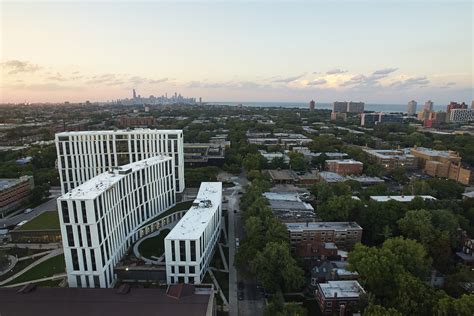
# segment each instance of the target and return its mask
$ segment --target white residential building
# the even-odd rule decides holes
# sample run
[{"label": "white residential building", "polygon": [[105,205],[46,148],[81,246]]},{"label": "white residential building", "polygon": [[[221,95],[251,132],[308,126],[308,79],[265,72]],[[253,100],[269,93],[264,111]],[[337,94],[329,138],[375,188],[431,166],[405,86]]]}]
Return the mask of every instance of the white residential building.
[{"label": "white residential building", "polygon": [[78,186],[97,175],[107,171],[111,167],[119,166],[159,155],[167,155],[174,158],[177,192],[182,192],[185,186],[184,175],[183,132],[178,130],[134,129],[136,130],[94,131],[65,132],[56,134],[55,139],[58,158],[58,168],[63,194]]},{"label": "white residential building", "polygon": [[175,162],[170,156],[156,156],[151,158],[114,168],[110,171],[100,174],[81,184],[62,196],[57,200],[68,281],[69,287],[98,287],[105,288],[113,286],[116,279],[114,275],[114,267],[131,246],[138,238],[138,228],[151,218],[165,211],[176,204],[176,184],[174,172]]},{"label": "white residential building", "polygon": [[449,121],[452,122],[458,122],[458,123],[474,121],[474,109],[454,109],[450,111],[449,116]]},{"label": "white residential building", "polygon": [[201,284],[212,257],[214,249],[220,237],[222,210],[222,182],[202,182],[199,191],[193,205],[189,210],[170,232],[165,239],[165,250],[167,283],[188,283]]},{"label": "white residential building", "polygon": [[410,116],[412,116],[416,114],[417,110],[417,102],[413,100],[409,101],[411,102],[408,102],[407,110],[407,114]]}]

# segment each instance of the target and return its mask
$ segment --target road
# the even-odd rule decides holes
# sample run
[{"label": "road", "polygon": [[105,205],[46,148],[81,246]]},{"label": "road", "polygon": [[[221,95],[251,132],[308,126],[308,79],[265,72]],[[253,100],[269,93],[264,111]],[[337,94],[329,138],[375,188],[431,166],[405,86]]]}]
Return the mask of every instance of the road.
[{"label": "road", "polygon": [[[248,182],[244,173],[238,177],[231,177],[229,180],[234,182],[235,186],[231,188],[226,189],[227,193],[229,216],[229,229],[228,233],[229,243],[229,311],[231,316],[245,315],[263,315],[265,305],[264,301],[257,288],[255,280],[249,279],[244,279],[239,276],[234,264],[235,254],[236,250],[235,243],[235,238],[243,239],[244,235],[242,215],[239,205],[240,199],[239,193]],[[243,284],[243,300],[239,301],[237,295],[239,290],[238,285],[239,282]]]},{"label": "road", "polygon": [[57,207],[56,200],[61,194],[60,187],[51,187],[50,192],[50,200],[47,201],[34,208],[33,207],[33,211],[27,214],[24,213],[24,210],[20,210],[13,213],[4,218],[0,218],[0,228],[6,228],[11,226],[12,227],[25,220],[29,220],[37,216],[46,211],[57,211]]}]

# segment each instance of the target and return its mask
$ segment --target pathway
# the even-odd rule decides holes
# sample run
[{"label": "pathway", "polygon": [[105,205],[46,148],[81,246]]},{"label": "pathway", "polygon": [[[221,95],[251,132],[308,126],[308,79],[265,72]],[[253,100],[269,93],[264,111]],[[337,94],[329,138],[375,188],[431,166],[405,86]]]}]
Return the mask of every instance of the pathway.
[{"label": "pathway", "polygon": [[61,247],[60,249],[56,249],[52,251],[47,255],[34,262],[25,268],[7,279],[4,280],[0,282],[0,286],[8,283],[21,275],[26,272],[43,262],[58,255],[63,253],[63,249]]},{"label": "pathway", "polygon": [[214,285],[215,285],[218,292],[223,302],[224,306],[227,306],[225,307],[230,308],[229,304],[226,297],[225,296],[220,286],[211,269],[208,268],[207,270],[209,274],[213,281]]},{"label": "pathway", "polygon": [[159,260],[154,260],[141,256],[141,255],[138,249],[140,244],[145,240],[159,235],[163,229],[170,229],[170,230],[175,226],[177,222],[173,222],[162,227],[158,230],[146,236],[135,243],[133,247],[133,252],[136,258],[138,258],[149,264],[157,264],[161,263],[162,259],[163,256],[158,259]]},{"label": "pathway", "polygon": [[8,255],[9,265],[2,271],[0,271],[0,276],[1,276],[7,273],[12,269],[14,268],[16,264],[19,260],[14,256],[10,255]]},{"label": "pathway", "polygon": [[65,273],[61,273],[63,274],[57,274],[51,277],[42,278],[40,279],[32,280],[25,282],[9,285],[3,286],[7,288],[12,287],[16,287],[24,285],[31,283],[37,283],[50,280],[58,280],[66,277],[68,275]]}]

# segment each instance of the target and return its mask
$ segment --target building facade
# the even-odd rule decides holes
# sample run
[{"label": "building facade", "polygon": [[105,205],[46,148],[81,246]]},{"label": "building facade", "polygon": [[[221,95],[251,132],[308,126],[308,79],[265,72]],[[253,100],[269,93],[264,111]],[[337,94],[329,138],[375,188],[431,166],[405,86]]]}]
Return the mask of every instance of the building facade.
[{"label": "building facade", "polygon": [[[356,243],[361,241],[363,228],[354,222],[294,222],[292,223],[285,223],[289,233],[291,250],[301,257],[310,258],[333,255],[337,254],[338,247],[347,250],[352,249]],[[335,252],[331,252],[331,249],[335,250]]]},{"label": "building facade", "polygon": [[323,314],[334,315],[337,311],[341,315],[346,315],[349,306],[357,304],[359,300],[360,295],[365,293],[365,292],[361,285],[355,280],[346,280],[342,281],[329,281],[326,283],[319,283],[315,292],[315,296],[319,306]]},{"label": "building facade", "polygon": [[34,181],[32,176],[23,176],[17,179],[0,179],[0,217],[2,217],[8,212],[13,210],[18,207],[29,198],[31,191],[34,187]]},{"label": "building facade", "polygon": [[411,102],[408,102],[407,110],[407,114],[410,116],[412,116],[416,114],[417,110],[417,102],[413,100],[409,101]]},{"label": "building facade", "polygon": [[215,248],[220,236],[222,212],[222,182],[202,182],[198,194],[192,206],[165,238],[165,252],[167,283],[187,283],[200,284],[202,281],[212,258]]},{"label": "building facade", "polygon": [[182,192],[185,186],[184,177],[183,132],[178,130],[135,129],[137,130],[97,131],[71,132],[58,133],[55,137],[58,159],[58,167],[61,183],[61,188],[63,194],[78,186],[97,175],[107,171],[111,168],[131,163],[159,155],[168,155],[174,159],[177,192]]},{"label": "building facade", "polygon": [[362,162],[351,159],[344,159],[342,160],[326,160],[325,162],[327,171],[334,172],[341,175],[356,174],[358,175],[362,173],[363,169],[363,164]]},{"label": "building facade", "polygon": [[112,287],[116,279],[113,269],[134,242],[139,238],[138,229],[144,223],[175,205],[176,201],[176,183],[174,173],[174,160],[167,156],[156,156],[147,159],[122,166],[101,174],[78,186],[62,196],[57,200],[68,281],[69,287],[98,287],[103,288]]},{"label": "building facade", "polygon": [[402,167],[408,169],[417,169],[417,157],[410,153],[409,149],[382,150],[374,149],[367,149],[369,148],[363,150],[368,157],[371,162],[378,163],[383,167],[388,170],[393,170],[398,167]]},{"label": "building facade", "polygon": [[449,112],[449,118],[450,122],[460,123],[465,122],[470,122],[474,121],[474,109],[454,109]]}]

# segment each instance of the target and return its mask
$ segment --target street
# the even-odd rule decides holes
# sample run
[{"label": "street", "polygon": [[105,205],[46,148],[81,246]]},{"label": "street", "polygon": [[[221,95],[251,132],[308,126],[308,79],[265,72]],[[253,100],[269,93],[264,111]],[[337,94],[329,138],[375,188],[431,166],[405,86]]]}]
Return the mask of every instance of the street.
[{"label": "street", "polygon": [[[263,315],[265,304],[263,298],[257,288],[255,280],[244,279],[238,275],[237,270],[234,265],[236,249],[236,238],[242,239],[244,235],[242,216],[239,206],[240,197],[239,193],[248,182],[244,174],[242,174],[238,177],[231,177],[231,181],[233,181],[235,186],[226,190],[233,192],[227,195],[228,201],[229,219],[229,230],[228,234],[229,242],[229,307],[231,316],[235,316],[240,315],[244,316],[249,315]],[[238,301],[238,292],[242,290],[242,299]],[[239,289],[239,283],[243,286]]]}]

